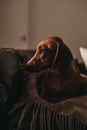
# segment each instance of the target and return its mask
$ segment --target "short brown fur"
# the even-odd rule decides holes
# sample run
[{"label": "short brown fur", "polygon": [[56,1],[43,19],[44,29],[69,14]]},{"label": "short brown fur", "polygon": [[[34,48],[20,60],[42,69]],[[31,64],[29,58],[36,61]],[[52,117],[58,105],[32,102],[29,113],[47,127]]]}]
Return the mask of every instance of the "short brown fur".
[{"label": "short brown fur", "polygon": [[26,67],[27,69],[28,70],[32,72],[40,72],[40,76],[44,75],[43,76],[43,80],[40,83],[40,93],[39,93],[41,97],[49,101],[53,102],[57,102],[64,99],[77,96],[82,95],[87,93],[87,77],[80,74],[79,70],[76,64],[75,63],[74,59],[70,50],[59,37],[50,37],[48,38],[47,38],[42,41],[37,45],[35,54],[34,55],[27,63]]}]

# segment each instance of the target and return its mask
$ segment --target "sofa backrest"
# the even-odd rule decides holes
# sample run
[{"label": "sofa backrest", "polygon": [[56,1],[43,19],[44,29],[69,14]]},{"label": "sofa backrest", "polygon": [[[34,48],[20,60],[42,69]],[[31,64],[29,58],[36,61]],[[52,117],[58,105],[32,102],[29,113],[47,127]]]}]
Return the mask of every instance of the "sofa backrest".
[{"label": "sofa backrest", "polygon": [[19,95],[21,95],[21,91],[23,86],[23,70],[21,69],[21,65],[25,62],[26,62],[27,59],[31,58],[32,54],[33,56],[34,51],[25,50],[21,50],[9,49],[4,48],[0,49],[0,94],[1,92],[0,97],[0,107],[7,102],[8,102],[9,105],[14,103],[19,99]]}]

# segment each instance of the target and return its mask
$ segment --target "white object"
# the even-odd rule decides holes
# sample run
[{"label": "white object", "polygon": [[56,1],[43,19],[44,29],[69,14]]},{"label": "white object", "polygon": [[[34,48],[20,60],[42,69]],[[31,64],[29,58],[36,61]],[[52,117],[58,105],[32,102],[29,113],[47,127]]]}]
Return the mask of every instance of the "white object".
[{"label": "white object", "polygon": [[87,48],[80,47],[79,49],[80,51],[81,56],[87,70]]}]

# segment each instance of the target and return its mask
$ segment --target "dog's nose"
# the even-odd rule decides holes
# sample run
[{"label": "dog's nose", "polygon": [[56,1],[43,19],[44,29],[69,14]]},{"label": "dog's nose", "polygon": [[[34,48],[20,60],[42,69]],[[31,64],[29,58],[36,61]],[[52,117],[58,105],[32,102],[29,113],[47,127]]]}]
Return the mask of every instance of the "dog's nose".
[{"label": "dog's nose", "polygon": [[31,59],[29,60],[28,60],[24,66],[25,71],[31,71],[31,68],[33,64]]},{"label": "dog's nose", "polygon": [[34,68],[35,67],[31,64],[26,64],[24,68],[26,70],[24,71],[32,72]]}]

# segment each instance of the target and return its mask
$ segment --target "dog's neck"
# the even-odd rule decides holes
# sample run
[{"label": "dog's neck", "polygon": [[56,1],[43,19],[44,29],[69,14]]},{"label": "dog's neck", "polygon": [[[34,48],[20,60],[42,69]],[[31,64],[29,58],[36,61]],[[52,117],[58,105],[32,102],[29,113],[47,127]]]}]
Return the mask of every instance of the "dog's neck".
[{"label": "dog's neck", "polygon": [[65,67],[59,66],[51,66],[48,70],[52,73],[56,74],[60,74],[61,72],[61,74],[66,72],[68,69],[69,71],[69,69],[71,65],[70,64]]},{"label": "dog's neck", "polygon": [[70,67],[68,67],[63,70],[60,70],[62,69],[51,67],[53,68],[49,68],[48,71],[52,73],[50,74],[59,75],[65,73],[66,73],[69,68]]},{"label": "dog's neck", "polygon": [[58,75],[68,73],[68,71],[71,72],[69,71],[74,71],[75,72],[79,71],[76,65],[74,60],[72,60],[71,63],[64,68],[63,68],[56,66],[54,67],[53,65],[52,67],[48,69],[48,71],[56,75]]}]

